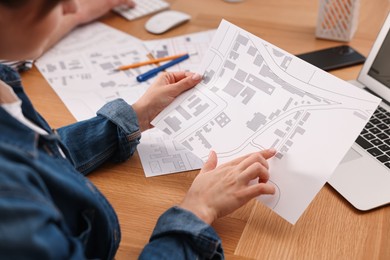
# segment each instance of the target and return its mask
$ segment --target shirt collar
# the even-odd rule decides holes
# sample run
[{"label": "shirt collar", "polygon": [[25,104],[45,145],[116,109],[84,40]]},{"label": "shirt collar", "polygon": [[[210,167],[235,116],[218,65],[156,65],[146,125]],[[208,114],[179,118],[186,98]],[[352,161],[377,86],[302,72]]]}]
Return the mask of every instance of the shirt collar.
[{"label": "shirt collar", "polygon": [[9,86],[1,80],[0,81],[0,105],[3,104],[9,104],[14,103],[20,101],[20,100],[16,95],[10,86]]},{"label": "shirt collar", "polygon": [[39,138],[39,134],[29,128],[14,118],[0,106],[0,126],[1,130],[0,135],[0,142],[4,144],[10,144],[14,149],[19,150],[23,152],[26,152],[28,156],[35,157],[37,154],[38,142]]}]

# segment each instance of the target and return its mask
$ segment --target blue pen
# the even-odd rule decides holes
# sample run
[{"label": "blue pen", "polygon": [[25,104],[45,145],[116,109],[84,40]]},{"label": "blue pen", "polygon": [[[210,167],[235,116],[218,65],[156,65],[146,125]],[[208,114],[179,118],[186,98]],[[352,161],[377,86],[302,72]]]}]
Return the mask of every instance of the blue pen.
[{"label": "blue pen", "polygon": [[149,70],[149,71],[138,76],[136,78],[138,82],[143,82],[155,76],[160,72],[185,60],[189,58],[189,54],[186,54],[169,62],[162,65],[156,68]]}]

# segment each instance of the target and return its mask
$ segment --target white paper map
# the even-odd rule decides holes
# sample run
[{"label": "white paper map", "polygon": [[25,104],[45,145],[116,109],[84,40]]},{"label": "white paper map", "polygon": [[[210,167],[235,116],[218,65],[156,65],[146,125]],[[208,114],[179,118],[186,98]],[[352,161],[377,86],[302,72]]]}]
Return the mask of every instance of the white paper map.
[{"label": "white paper map", "polygon": [[197,71],[201,64],[202,60],[205,55],[216,31],[217,30],[210,30],[170,38],[147,41],[144,42],[145,46],[151,53],[153,57],[157,58],[184,53],[187,53],[191,55],[191,58],[184,61],[178,64],[167,69],[167,71]]},{"label": "white paper map", "polygon": [[137,147],[146,177],[152,177],[160,175],[187,171],[202,168],[203,162],[182,145],[176,142],[158,129],[154,128],[142,133],[141,143]]},{"label": "white paper map", "polygon": [[90,118],[96,115],[96,111],[101,108],[104,104],[117,98],[122,98],[130,104],[134,103],[145,91],[149,85],[148,83],[138,84],[135,78],[138,74],[145,72],[154,67],[150,66],[145,66],[133,70],[119,71],[113,71],[119,66],[147,60],[147,51],[140,40],[101,23],[93,23],[76,29],[40,58],[35,63],[37,67],[77,120],[82,120]]},{"label": "white paper map", "polygon": [[379,99],[309,64],[226,21],[222,21],[199,72],[204,75],[204,80],[195,88],[181,95],[152,122],[157,127],[186,147],[201,159],[206,159],[211,149],[215,150],[221,163],[251,152],[273,147],[279,151],[270,161],[270,181],[276,186],[276,195],[260,196],[260,200],[289,222],[295,223],[315,196],[331,175],[360,132],[379,103]]},{"label": "white paper map", "polygon": [[[149,51],[141,40],[101,23],[96,22],[76,29],[34,63],[68,108],[75,118],[79,121],[93,117],[96,113],[105,103],[118,98],[122,98],[130,104],[134,103],[146,90],[153,79],[148,82],[141,84],[135,81],[135,76],[152,68],[152,66],[146,66],[130,70],[115,72],[114,69],[120,66],[146,60]],[[202,162],[179,144],[166,138],[160,130],[143,132],[141,142],[138,146],[138,150],[146,177],[192,170],[201,168]],[[213,30],[150,42],[148,46],[157,48],[151,51],[159,57],[197,50],[198,55],[192,57],[176,69],[187,70],[200,67],[202,54],[206,52],[211,40]],[[166,50],[163,54],[162,49]]]}]

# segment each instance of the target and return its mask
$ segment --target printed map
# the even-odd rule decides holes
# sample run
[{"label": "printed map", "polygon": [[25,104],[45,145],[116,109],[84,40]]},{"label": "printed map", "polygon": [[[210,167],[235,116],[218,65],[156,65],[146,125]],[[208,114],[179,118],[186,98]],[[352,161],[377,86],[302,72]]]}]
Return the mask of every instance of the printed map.
[{"label": "printed map", "polygon": [[295,223],[313,198],[325,183],[354,141],[379,103],[377,98],[303,61],[273,45],[223,20],[219,28],[207,54],[204,58],[201,70],[204,76],[203,81],[194,89],[181,96],[154,120],[153,124],[205,161],[211,148],[216,151],[220,162],[224,162],[248,153],[274,147],[279,153],[270,161],[271,169],[271,182],[277,187],[277,194],[273,196],[260,196],[261,200],[290,222]]}]

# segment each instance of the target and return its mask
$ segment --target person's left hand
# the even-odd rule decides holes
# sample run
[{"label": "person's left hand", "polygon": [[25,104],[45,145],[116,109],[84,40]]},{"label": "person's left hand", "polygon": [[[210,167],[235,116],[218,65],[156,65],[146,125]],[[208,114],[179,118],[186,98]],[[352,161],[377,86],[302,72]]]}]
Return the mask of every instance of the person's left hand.
[{"label": "person's left hand", "polygon": [[166,107],[178,96],[185,91],[193,87],[201,81],[201,75],[188,72],[163,72],[149,88],[143,96],[135,103],[132,106],[137,115],[141,132],[151,128],[150,122]]},{"label": "person's left hand", "polygon": [[[242,206],[255,197],[262,195],[275,193],[275,188],[273,184],[268,181],[270,176],[269,171],[269,166],[267,160],[276,154],[276,149],[267,149],[262,151],[249,154],[225,163],[217,167],[217,156],[215,152],[211,151],[208,159],[205,163],[200,172],[193,182],[185,197],[180,205],[180,207],[190,211],[205,222],[209,224],[213,223],[216,219],[231,213]],[[258,179],[258,183],[251,182]]]},{"label": "person's left hand", "polygon": [[97,19],[105,14],[115,7],[122,5],[128,6],[129,8],[133,8],[136,4],[131,0],[78,0],[78,9],[76,14],[77,16],[78,24],[85,24]]}]

